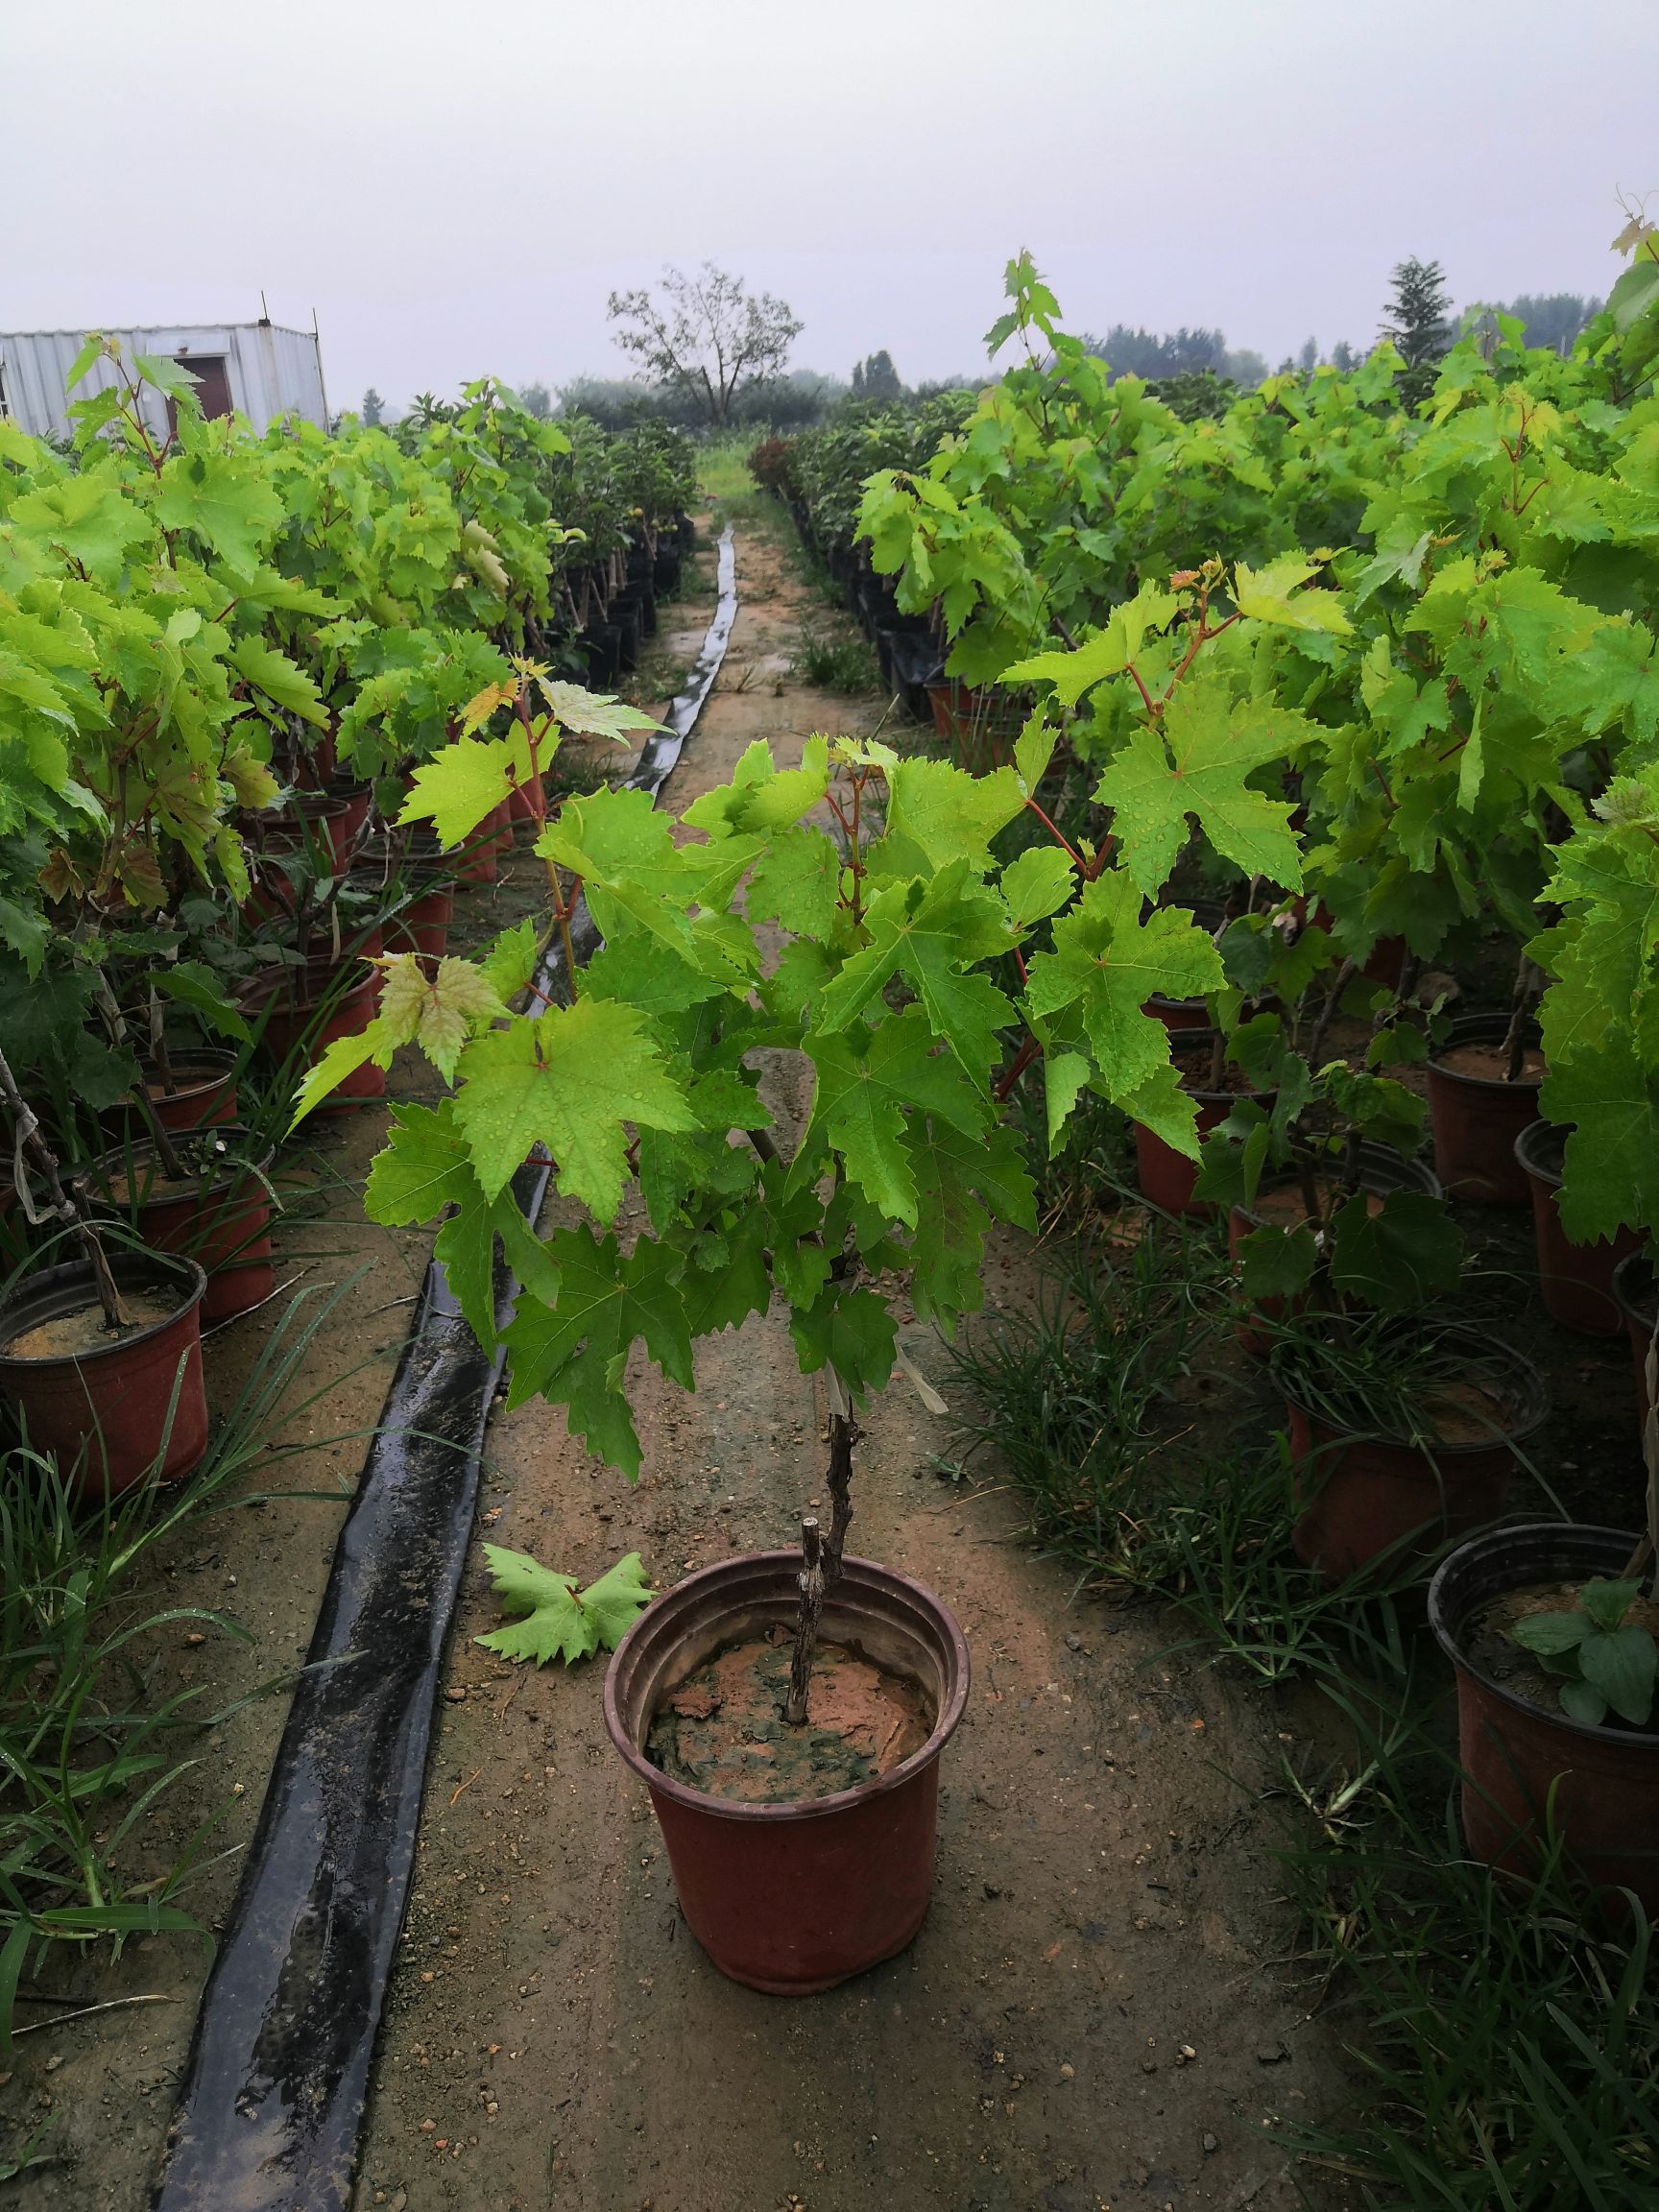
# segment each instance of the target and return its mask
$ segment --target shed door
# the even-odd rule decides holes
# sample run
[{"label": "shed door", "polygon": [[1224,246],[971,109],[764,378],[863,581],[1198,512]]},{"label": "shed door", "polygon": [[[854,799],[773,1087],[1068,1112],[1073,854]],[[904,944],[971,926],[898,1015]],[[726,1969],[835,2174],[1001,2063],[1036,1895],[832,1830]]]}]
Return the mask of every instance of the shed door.
[{"label": "shed door", "polygon": [[[198,379],[196,395],[205,419],[228,418],[233,411],[228,377],[226,356],[180,354],[173,358]],[[170,399],[168,404],[169,431],[176,436],[177,424],[176,407]]]}]

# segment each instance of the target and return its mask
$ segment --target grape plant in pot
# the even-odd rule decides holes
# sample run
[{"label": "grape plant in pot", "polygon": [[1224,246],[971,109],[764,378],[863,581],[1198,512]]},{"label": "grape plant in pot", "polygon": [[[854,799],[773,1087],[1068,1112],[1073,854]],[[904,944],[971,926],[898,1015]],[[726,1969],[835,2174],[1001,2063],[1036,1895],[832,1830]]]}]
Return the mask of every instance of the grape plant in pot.
[{"label": "grape plant in pot", "polygon": [[[967,1649],[944,1606],[913,1582],[848,1549],[859,1415],[896,1368],[895,1295],[945,1329],[980,1303],[983,1240],[993,1221],[1034,1226],[1032,1189],[992,1078],[1024,1022],[1072,1041],[1048,1094],[1056,1139],[1086,1082],[1118,1102],[1155,1090],[1159,1123],[1192,1149],[1191,1111],[1169,1087],[1168,1033],[1141,1004],[1217,963],[1213,945],[1181,914],[1142,929],[1140,891],[1097,854],[1051,840],[998,865],[992,840],[1031,804],[1055,740],[1034,725],[1015,763],[983,778],[865,741],[809,739],[792,768],[757,742],[725,784],[695,799],[679,837],[639,790],[573,793],[544,814],[535,843],[547,877],[547,918],[510,930],[481,961],[387,959],[380,1013],[362,1037],[335,1043],[301,1090],[301,1114],[364,1060],[416,1045],[453,1085],[439,1106],[400,1106],[365,1194],[374,1218],[414,1225],[446,1211],[435,1248],[480,1338],[494,1337],[491,1262],[497,1235],[524,1288],[504,1336],[514,1404],[538,1394],[566,1408],[571,1432],[634,1478],[642,1464],[624,1372],[636,1344],[674,1382],[693,1386],[693,1344],[777,1307],[803,1373],[824,1375],[829,1416],[828,1526],[804,1524],[801,1545],[730,1560],[691,1576],[650,1605],[614,1654],[606,1694],[616,1747],[651,1791],[689,1923],[725,1972],[772,1991],[822,1988],[903,1946],[921,1923],[930,1892],[938,1761],[967,1695]],[[519,781],[545,805],[542,774],[565,728],[604,735],[616,711],[527,667],[473,703],[464,733],[418,772],[406,812],[461,838]],[[517,1215],[509,1181],[536,1145],[550,1154],[565,1220],[544,1238]],[[853,1668],[881,1724],[815,1720],[814,1690]],[[1049,917],[1057,918],[1017,1004],[993,979]],[[579,893],[604,941],[585,967],[573,960]],[[791,1083],[811,1101],[794,1118],[773,1103]],[[553,945],[565,951],[556,986],[536,977]]]}]

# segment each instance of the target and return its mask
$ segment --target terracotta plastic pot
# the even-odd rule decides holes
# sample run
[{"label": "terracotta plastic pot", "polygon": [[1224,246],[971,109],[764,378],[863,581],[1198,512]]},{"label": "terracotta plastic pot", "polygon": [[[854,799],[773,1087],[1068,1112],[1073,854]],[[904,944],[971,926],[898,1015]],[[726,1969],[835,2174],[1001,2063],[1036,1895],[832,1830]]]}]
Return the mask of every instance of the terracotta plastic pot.
[{"label": "terracotta plastic pot", "polygon": [[[1362,1191],[1382,1195],[1398,1190],[1420,1193],[1438,1199],[1443,1195],[1441,1184],[1425,1162],[1405,1159],[1389,1145],[1366,1142],[1358,1147],[1358,1187]],[[1237,1204],[1230,1209],[1228,1229],[1229,1256],[1237,1267],[1244,1239],[1265,1222],[1265,1214]],[[1266,1337],[1248,1318],[1240,1321],[1236,1332],[1241,1347],[1254,1357],[1264,1358],[1271,1347]],[[1281,1296],[1262,1299],[1252,1311],[1264,1323],[1277,1322],[1289,1309],[1289,1302]],[[1296,1188],[1293,1177],[1281,1177],[1263,1188],[1262,1197],[1271,1190]]]},{"label": "terracotta plastic pot", "polygon": [[[168,1132],[180,1132],[235,1122],[238,1114],[237,1059],[231,1052],[213,1049],[191,1050],[169,1055],[175,1088],[168,1092],[154,1070],[146,1070],[146,1090],[151,1112]],[[132,1126],[141,1135],[143,1118],[134,1106],[127,1105],[112,1110],[110,1126],[116,1135]]]},{"label": "terracotta plastic pot", "polygon": [[1621,1261],[1613,1272],[1611,1287],[1630,1345],[1635,1378],[1639,1426],[1645,1426],[1649,1407],[1646,1377],[1646,1362],[1659,1318],[1659,1291],[1650,1262],[1641,1250]]},{"label": "terracotta plastic pot", "polygon": [[926,1744],[882,1778],[822,1799],[775,1805],[730,1802],[691,1789],[653,1767],[643,1749],[652,1719],[669,1692],[719,1648],[781,1623],[794,1630],[799,1554],[776,1551],[728,1559],[687,1577],[643,1612],[618,1647],[607,1676],[604,1713],[613,1743],[650,1794],[687,1923],[716,1967],[730,1978],[774,1995],[805,1995],[830,1987],[900,1952],[912,1940],[926,1916],[933,1886],[939,1757],[965,1709],[970,1669],[965,1640],[947,1609],[919,1584],[891,1569],[850,1557],[823,1611],[822,1633],[923,1684],[937,1716]]},{"label": "terracotta plastic pot", "polygon": [[484,819],[472,835],[454,854],[455,878],[461,883],[474,886],[497,881],[501,853],[512,850],[512,833],[509,802],[504,802]]},{"label": "terracotta plastic pot", "polygon": [[[148,1185],[163,1171],[152,1145],[138,1144],[107,1154],[81,1177],[101,1213],[128,1222],[148,1248],[191,1259],[204,1269],[208,1281],[201,1316],[204,1327],[230,1319],[261,1303],[275,1289],[271,1194],[263,1179],[276,1156],[268,1146],[254,1168],[243,1158],[226,1158],[210,1171],[202,1141],[184,1145],[181,1165],[201,1171],[201,1184],[193,1190],[149,1195]],[[128,1195],[122,1186],[135,1180],[139,1196]],[[229,1130],[223,1141],[232,1143],[246,1133]]]},{"label": "terracotta plastic pot", "polygon": [[532,822],[538,820],[532,797],[527,789],[517,784],[511,789],[507,803],[510,822]]},{"label": "terracotta plastic pot", "polygon": [[341,856],[345,857],[368,822],[373,797],[373,786],[370,782],[353,781],[334,781],[327,786],[327,795],[343,804]]},{"label": "terracotta plastic pot", "polygon": [[441,959],[446,950],[447,937],[453,914],[453,888],[447,881],[434,883],[416,897],[386,924],[385,948],[392,952],[415,952],[430,962]]},{"label": "terracotta plastic pot", "polygon": [[1559,1217],[1557,1195],[1561,1186],[1564,1133],[1542,1120],[1529,1124],[1515,1141],[1514,1156],[1527,1179],[1532,1207],[1541,1297],[1548,1312],[1558,1322],[1580,1333],[1599,1336],[1618,1336],[1626,1326],[1612,1286],[1619,1263],[1641,1248],[1645,1238],[1635,1230],[1622,1229],[1612,1238],[1582,1245],[1568,1238]]},{"label": "terracotta plastic pot", "polygon": [[[251,1010],[268,1007],[262,1040],[277,1063],[284,1064],[299,1051],[306,1068],[316,1065],[328,1045],[339,1038],[360,1034],[379,1011],[380,976],[372,972],[336,989],[336,972],[319,963],[301,970],[273,972],[254,977],[244,998]],[[357,1103],[384,1096],[387,1071],[369,1060],[353,1070],[315,1111],[325,1114],[349,1111]]]},{"label": "terracotta plastic pot", "polygon": [[1463,1649],[1463,1638],[1480,1609],[1519,1588],[1620,1576],[1636,1544],[1634,1535],[1599,1527],[1542,1522],[1491,1531],[1461,1546],[1438,1568],[1429,1590],[1430,1625],[1456,1672],[1464,1834],[1472,1853],[1489,1864],[1526,1874],[1538,1863],[1551,1817],[1573,1868],[1595,1887],[1633,1890],[1650,1917],[1659,1915],[1659,1733],[1586,1723],[1532,1704],[1484,1671]]},{"label": "terracotta plastic pot", "polygon": [[192,1472],[206,1453],[207,1422],[200,1342],[200,1314],[207,1282],[203,1269],[189,1260],[110,1252],[110,1270],[122,1293],[164,1291],[179,1301],[170,1314],[122,1339],[83,1352],[41,1358],[16,1358],[8,1349],[23,1333],[97,1302],[92,1268],[84,1261],[63,1264],[23,1279],[0,1304],[0,1396],[19,1418],[32,1449],[52,1454],[61,1470],[76,1468],[82,1496],[98,1499],[120,1495],[158,1469],[158,1480],[174,1481]]},{"label": "terracotta plastic pot", "polygon": [[[1207,1216],[1215,1212],[1212,1202],[1194,1197],[1197,1164],[1172,1148],[1152,1132],[1136,1123],[1135,1136],[1139,1183],[1143,1199],[1166,1213],[1175,1215]],[[1182,1028],[1172,1038],[1172,1050],[1184,1088],[1197,1105],[1196,1128],[1200,1138],[1220,1123],[1241,1097],[1247,1096],[1270,1111],[1276,1092],[1239,1094],[1199,1088],[1200,1071],[1206,1074],[1215,1036],[1214,1030]]]},{"label": "terracotta plastic pot", "polygon": [[[1428,1062],[1427,1076],[1436,1171],[1450,1195],[1472,1203],[1525,1204],[1528,1199],[1528,1178],[1515,1157],[1516,1139],[1539,1118],[1540,1078],[1509,1081],[1450,1069],[1440,1055]],[[1508,1029],[1508,1016],[1495,1014],[1467,1016],[1455,1021],[1443,1054],[1467,1046],[1500,1046]],[[1536,1029],[1528,1031],[1528,1045],[1537,1046]]]},{"label": "terracotta plastic pot", "polygon": [[[245,836],[257,850],[272,853],[295,851],[324,837],[337,868],[345,863],[349,844],[347,822],[353,802],[333,792],[296,791],[281,806],[246,811],[237,819]],[[273,894],[280,899],[279,888]]]},{"label": "terracotta plastic pot", "polygon": [[1291,1533],[1297,1556],[1332,1585],[1339,1584],[1385,1552],[1400,1560],[1429,1555],[1447,1540],[1489,1524],[1503,1511],[1518,1446],[1534,1434],[1548,1417],[1550,1402],[1543,1377],[1519,1352],[1473,1332],[1448,1333],[1465,1340],[1485,1380],[1495,1380],[1502,1402],[1502,1434],[1430,1447],[1339,1428],[1286,1397],[1290,1454],[1297,1464],[1297,1499],[1308,1498]]}]

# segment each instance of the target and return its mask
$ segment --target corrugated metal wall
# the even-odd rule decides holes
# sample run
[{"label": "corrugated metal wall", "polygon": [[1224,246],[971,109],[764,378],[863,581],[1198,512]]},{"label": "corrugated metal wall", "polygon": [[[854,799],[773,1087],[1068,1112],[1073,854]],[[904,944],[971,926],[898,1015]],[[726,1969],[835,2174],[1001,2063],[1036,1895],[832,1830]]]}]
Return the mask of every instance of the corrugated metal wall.
[{"label": "corrugated metal wall", "polygon": [[[129,360],[132,354],[224,356],[233,405],[260,434],[276,419],[291,413],[326,427],[327,410],[318,341],[311,332],[262,325],[134,329],[113,332]],[[102,357],[70,396],[65,394],[65,379],[83,344],[84,332],[0,333],[0,385],[6,411],[30,434],[66,436],[72,426],[65,410],[69,399],[84,399],[116,380],[112,363]],[[144,411],[148,426],[163,439],[167,433],[166,406],[157,394],[145,393]]]}]

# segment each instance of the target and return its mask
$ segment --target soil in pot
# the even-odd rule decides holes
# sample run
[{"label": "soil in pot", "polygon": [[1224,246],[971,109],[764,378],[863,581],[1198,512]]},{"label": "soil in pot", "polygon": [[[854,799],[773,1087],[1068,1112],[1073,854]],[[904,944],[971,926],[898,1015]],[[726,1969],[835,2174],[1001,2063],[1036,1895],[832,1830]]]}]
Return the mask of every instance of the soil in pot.
[{"label": "soil in pot", "polygon": [[1516,1609],[1566,1610],[1559,1598],[1590,1579],[1620,1577],[1636,1541],[1626,1532],[1553,1522],[1495,1529],[1461,1546],[1437,1570],[1428,1596],[1429,1623],[1457,1675],[1463,1831],[1472,1854],[1494,1866],[1525,1877],[1537,1869],[1551,1821],[1574,1873],[1610,1894],[1611,1911],[1622,1912],[1621,1889],[1634,1890],[1649,1916],[1659,1913],[1659,1732],[1576,1721],[1560,1710],[1555,1682],[1547,1678],[1547,1695],[1535,1697],[1526,1676],[1531,1656],[1512,1645],[1502,1630]]},{"label": "soil in pot", "polygon": [[805,1725],[793,1726],[782,1717],[792,1660],[792,1639],[780,1625],[767,1637],[727,1647],[672,1691],[651,1723],[645,1754],[661,1770],[693,1789],[726,1799],[759,1804],[797,1802],[827,1796],[877,1779],[924,1747],[935,1716],[920,1686],[840,1645],[820,1645],[814,1654]]},{"label": "soil in pot", "polygon": [[1644,1238],[1634,1230],[1623,1229],[1613,1238],[1583,1245],[1568,1238],[1558,1213],[1566,1133],[1540,1120],[1525,1129],[1515,1142],[1515,1158],[1527,1179],[1532,1207],[1541,1298],[1551,1317],[1581,1334],[1617,1337],[1625,1325],[1613,1286],[1613,1276],[1621,1262],[1641,1248]]},{"label": "soil in pot", "polygon": [[1464,1017],[1455,1022],[1449,1042],[1428,1064],[1427,1080],[1433,1137],[1435,1169],[1451,1197],[1476,1203],[1525,1205],[1528,1198],[1527,1177],[1513,1154],[1517,1138],[1539,1118],[1539,1091],[1546,1070],[1534,1032],[1527,1038],[1518,1078],[1508,1080],[1509,1055],[1503,1045],[1509,1017],[1494,1014]]},{"label": "soil in pot", "polygon": [[156,1292],[123,1293],[121,1308],[128,1317],[121,1327],[110,1328],[95,1297],[80,1308],[26,1329],[0,1344],[0,1356],[24,1361],[72,1358],[127,1341],[143,1331],[165,1321],[176,1310],[178,1301]]},{"label": "soil in pot", "polygon": [[1293,1378],[1286,1381],[1287,1428],[1299,1496],[1308,1497],[1291,1535],[1296,1555],[1332,1584],[1339,1584],[1387,1553],[1391,1564],[1428,1555],[1448,1538],[1464,1534],[1496,1519],[1503,1511],[1518,1447],[1543,1425],[1550,1403],[1542,1376],[1516,1352],[1469,1331],[1448,1331],[1438,1347],[1444,1356],[1409,1398],[1409,1425],[1388,1434],[1372,1408],[1304,1405]]},{"label": "soil in pot", "polygon": [[[1462,1630],[1462,1645],[1469,1658],[1492,1680],[1546,1713],[1559,1711],[1559,1680],[1543,1668],[1536,1653],[1513,1639],[1517,1623],[1534,1615],[1576,1612],[1580,1583],[1557,1580],[1521,1586],[1505,1592],[1473,1615]],[[1639,1596],[1624,1618],[1630,1623],[1659,1640],[1659,1603]],[[1604,1725],[1618,1730],[1623,1724],[1611,1712]]]},{"label": "soil in pot", "polygon": [[[1224,1064],[1217,1079],[1214,1071],[1214,1031],[1180,1029],[1171,1036],[1171,1050],[1184,1088],[1197,1104],[1197,1133],[1202,1136],[1224,1120],[1237,1099],[1247,1097],[1270,1111],[1276,1094],[1253,1090],[1245,1073],[1230,1063]],[[1154,1133],[1137,1124],[1134,1131],[1141,1190],[1147,1202],[1171,1214],[1207,1215],[1214,1211],[1212,1202],[1194,1197],[1197,1163],[1175,1151]]]}]

